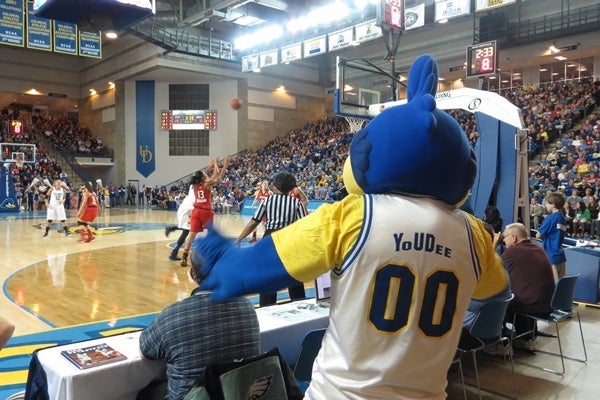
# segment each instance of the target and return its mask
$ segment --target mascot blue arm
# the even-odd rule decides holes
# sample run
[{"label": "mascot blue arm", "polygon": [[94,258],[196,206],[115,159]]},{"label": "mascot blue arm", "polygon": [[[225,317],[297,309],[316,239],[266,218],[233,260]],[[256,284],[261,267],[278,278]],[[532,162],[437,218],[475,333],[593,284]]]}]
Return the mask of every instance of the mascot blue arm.
[{"label": "mascot blue arm", "polygon": [[275,291],[298,283],[300,283],[289,275],[277,253],[271,236],[265,237],[253,246],[242,247],[234,245],[232,240],[224,237],[214,229],[210,229],[205,238],[196,240],[196,250],[192,253],[193,261],[202,263],[201,272],[205,279],[200,287],[205,290],[213,290],[212,297],[218,299],[238,296],[250,293],[257,293],[261,291]]},{"label": "mascot blue arm", "polygon": [[[446,113],[436,108],[434,97],[438,81],[437,62],[429,55],[422,55],[411,66],[407,91],[407,104],[386,109],[355,135],[351,144],[343,175],[345,186],[350,194],[378,194],[385,193],[414,194],[437,198],[449,204],[457,205],[464,201],[473,182],[477,168],[475,156],[464,137],[464,133],[455,120]],[[202,257],[204,281],[201,288],[213,291],[213,297],[222,298],[257,292],[277,290],[298,282],[292,277],[278,253],[272,238],[265,238],[253,246],[242,248],[233,245],[232,241],[222,237],[218,232],[211,230],[205,238],[197,239],[197,250],[192,257]],[[319,272],[314,266],[303,265],[303,270],[294,272],[306,278]],[[303,218],[294,224],[308,224]],[[292,236],[285,240],[298,240]]]}]

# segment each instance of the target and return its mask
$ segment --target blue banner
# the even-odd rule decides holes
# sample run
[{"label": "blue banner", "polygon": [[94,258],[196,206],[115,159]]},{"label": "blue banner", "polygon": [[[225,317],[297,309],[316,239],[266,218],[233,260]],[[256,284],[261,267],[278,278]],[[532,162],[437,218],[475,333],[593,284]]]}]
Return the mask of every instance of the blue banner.
[{"label": "blue banner", "polygon": [[24,0],[0,0],[0,43],[20,47],[24,47]]},{"label": "blue banner", "polygon": [[51,20],[44,18],[37,17],[33,11],[33,3],[28,2],[27,5],[27,47],[34,49],[48,51],[52,51],[52,27]]},{"label": "blue banner", "polygon": [[102,58],[101,47],[101,32],[89,32],[79,31],[79,55],[84,56],[96,58]]},{"label": "blue banner", "polygon": [[11,167],[13,166],[9,163],[4,164],[6,165],[0,165],[0,212],[16,212],[20,211],[18,205],[16,198],[13,179]]},{"label": "blue banner", "polygon": [[54,29],[54,51],[58,53],[68,54],[73,55],[78,55],[77,38],[77,25],[73,23],[69,23],[60,21],[53,21]]},{"label": "blue banner", "polygon": [[146,178],[155,171],[155,109],[155,81],[136,81],[136,170]]}]

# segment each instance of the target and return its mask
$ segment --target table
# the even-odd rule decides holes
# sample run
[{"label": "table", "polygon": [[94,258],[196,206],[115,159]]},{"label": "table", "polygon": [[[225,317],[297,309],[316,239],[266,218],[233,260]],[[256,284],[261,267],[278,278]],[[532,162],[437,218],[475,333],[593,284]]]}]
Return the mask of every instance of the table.
[{"label": "table", "polygon": [[600,249],[593,248],[573,247],[565,249],[566,260],[566,271],[567,275],[571,275],[580,274],[574,293],[574,300],[589,303],[598,303],[600,300]]},{"label": "table", "polygon": [[[138,344],[141,331],[47,348],[37,352],[38,361],[46,374],[49,398],[55,400],[135,400],[137,393],[154,379],[163,377],[166,372],[166,364],[162,361],[153,361],[141,358]],[[303,337],[309,330],[328,327],[329,308],[317,305],[314,299],[300,301],[256,309],[261,331],[261,350],[266,351],[278,346],[282,355],[289,364],[294,364]],[[60,353],[64,350],[90,346],[104,342],[128,357],[126,360],[82,370],[75,366]]]},{"label": "table", "polygon": [[[48,348],[38,351],[37,356],[40,364],[46,373],[49,398],[55,400],[66,399],[107,400],[111,399],[120,400],[135,399],[138,392],[156,378],[166,374],[166,363],[162,361],[153,361],[140,358],[138,341],[141,331],[124,334]],[[61,351],[65,350],[91,346],[99,343],[105,343],[127,356],[126,360],[82,370],[73,365],[68,359],[61,355]]]},{"label": "table", "polygon": [[287,363],[291,366],[295,364],[296,358],[304,335],[309,331],[314,329],[327,328],[329,321],[329,308],[322,304],[317,304],[314,299],[308,299],[285,304],[281,304],[267,307],[257,308],[257,313],[259,321],[261,334],[261,351],[265,352],[275,347],[279,348],[281,354]]}]

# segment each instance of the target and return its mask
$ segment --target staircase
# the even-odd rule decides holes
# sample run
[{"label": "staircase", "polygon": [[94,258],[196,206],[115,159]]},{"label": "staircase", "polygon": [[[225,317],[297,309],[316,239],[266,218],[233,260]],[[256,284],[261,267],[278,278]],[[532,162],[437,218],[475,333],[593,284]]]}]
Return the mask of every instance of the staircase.
[{"label": "staircase", "polygon": [[37,135],[38,142],[43,145],[48,156],[54,160],[68,176],[69,181],[73,184],[73,187],[78,188],[82,186],[84,181],[94,181],[90,178],[89,178],[83,169],[72,161],[74,158],[66,152],[58,150],[51,141],[47,139],[42,133]]}]

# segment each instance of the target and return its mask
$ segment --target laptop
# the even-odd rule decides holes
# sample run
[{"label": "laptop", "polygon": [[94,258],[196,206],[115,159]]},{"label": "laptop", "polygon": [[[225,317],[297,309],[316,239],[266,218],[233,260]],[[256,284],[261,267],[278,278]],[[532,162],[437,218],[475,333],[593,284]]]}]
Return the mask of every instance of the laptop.
[{"label": "laptop", "polygon": [[326,272],[328,273],[323,274],[316,278],[314,283],[316,303],[325,307],[329,307],[331,296],[331,277],[330,272]]}]

